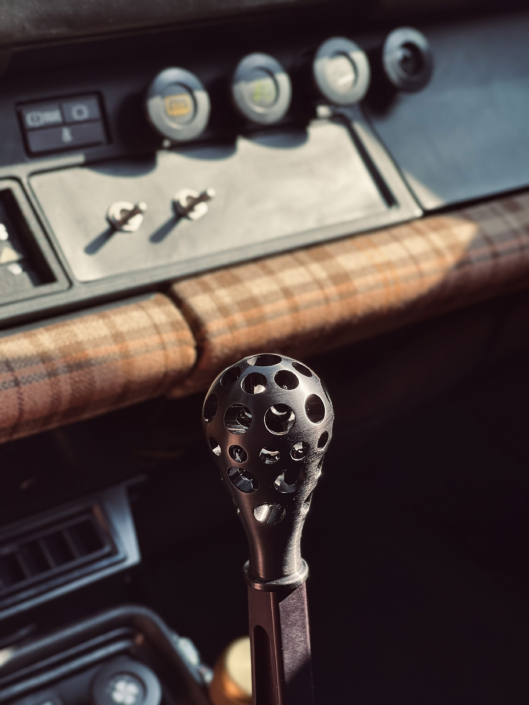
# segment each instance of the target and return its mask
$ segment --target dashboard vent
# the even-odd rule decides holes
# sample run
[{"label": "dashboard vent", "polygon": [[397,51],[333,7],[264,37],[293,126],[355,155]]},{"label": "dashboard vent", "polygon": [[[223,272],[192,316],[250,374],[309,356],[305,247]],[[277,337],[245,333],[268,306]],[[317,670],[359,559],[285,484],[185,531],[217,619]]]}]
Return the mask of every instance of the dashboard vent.
[{"label": "dashboard vent", "polygon": [[13,533],[0,539],[0,612],[19,603],[29,601],[43,593],[48,593],[69,583],[75,582],[84,576],[124,560],[125,556],[118,548],[100,507],[96,505],[49,521],[29,531]]},{"label": "dashboard vent", "polygon": [[0,622],[4,619],[138,564],[140,557],[128,495],[128,486],[134,482],[128,482],[92,495],[0,528]]},{"label": "dashboard vent", "polygon": [[7,545],[0,546],[0,600],[13,591],[20,591],[68,572],[112,554],[113,547],[109,539],[100,529],[93,515],[86,514],[54,526],[49,526],[32,535],[12,538]]}]

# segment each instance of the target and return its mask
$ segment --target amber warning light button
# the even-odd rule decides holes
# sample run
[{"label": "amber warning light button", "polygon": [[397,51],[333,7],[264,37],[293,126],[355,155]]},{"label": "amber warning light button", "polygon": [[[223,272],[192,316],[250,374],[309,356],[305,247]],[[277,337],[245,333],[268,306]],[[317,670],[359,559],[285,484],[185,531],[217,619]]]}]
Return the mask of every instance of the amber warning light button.
[{"label": "amber warning light button", "polygon": [[188,122],[194,117],[195,107],[192,96],[187,92],[182,92],[180,93],[172,94],[165,97],[164,100],[165,111],[169,117],[175,119],[179,122]]},{"label": "amber warning light button", "polygon": [[166,69],[156,76],[147,91],[146,108],[148,118],[154,128],[161,136],[170,140],[175,143],[188,141],[199,137],[206,127],[209,119],[210,109],[210,103],[208,94],[201,82],[195,75],[184,69],[174,67]]}]

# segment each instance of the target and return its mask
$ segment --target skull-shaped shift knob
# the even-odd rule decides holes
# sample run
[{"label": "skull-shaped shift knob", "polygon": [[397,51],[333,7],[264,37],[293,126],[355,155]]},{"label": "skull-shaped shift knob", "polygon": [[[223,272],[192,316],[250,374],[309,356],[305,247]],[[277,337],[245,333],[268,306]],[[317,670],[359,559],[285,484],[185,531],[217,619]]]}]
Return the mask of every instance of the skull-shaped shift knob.
[{"label": "skull-shaped shift knob", "polygon": [[332,404],[319,378],[306,366],[290,358],[276,354],[262,354],[248,357],[226,369],[213,383],[206,397],[203,409],[203,421],[208,443],[221,471],[221,475],[237,506],[249,540],[250,557],[247,575],[253,581],[283,585],[301,584],[306,576],[306,564],[301,560],[300,544],[301,532],[321,470],[323,456],[329,444],[334,418]]}]

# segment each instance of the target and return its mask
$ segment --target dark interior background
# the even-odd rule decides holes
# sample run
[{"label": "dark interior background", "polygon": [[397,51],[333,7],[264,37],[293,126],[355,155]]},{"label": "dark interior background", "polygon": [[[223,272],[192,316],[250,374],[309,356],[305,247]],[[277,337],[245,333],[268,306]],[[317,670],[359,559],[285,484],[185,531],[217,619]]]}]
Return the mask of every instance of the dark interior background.
[{"label": "dark interior background", "polygon": [[[529,295],[520,293],[390,334],[307,361],[327,382],[336,406],[336,432],[307,524],[302,545],[311,569],[309,591],[316,685],[320,702],[389,703],[524,702],[528,627],[529,527],[527,519],[529,446],[527,402],[529,375],[527,367]],[[212,664],[227,642],[246,632],[246,590],[241,571],[247,552],[243,531],[201,437],[199,417],[202,395],[180,401],[158,400],[1,447],[0,465],[6,469],[6,487],[0,498],[0,515],[6,521],[62,500],[133,476],[144,479],[130,488],[143,562],[126,574],[74,594],[30,616],[29,632],[57,627],[96,609],[131,602],[152,606],[178,633],[192,637],[206,661]],[[28,616],[2,625],[2,643],[28,622]],[[439,352],[439,340],[451,341]]]}]

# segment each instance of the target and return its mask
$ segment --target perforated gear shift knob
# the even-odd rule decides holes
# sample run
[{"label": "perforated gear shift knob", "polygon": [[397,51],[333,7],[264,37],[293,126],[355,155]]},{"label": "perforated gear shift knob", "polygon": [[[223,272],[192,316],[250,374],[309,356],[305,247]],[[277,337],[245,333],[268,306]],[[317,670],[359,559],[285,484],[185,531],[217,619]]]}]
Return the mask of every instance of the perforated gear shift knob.
[{"label": "perforated gear shift knob", "polygon": [[321,470],[324,454],[330,442],[334,417],[332,404],[319,377],[306,366],[288,357],[276,354],[261,354],[248,357],[226,369],[213,383],[206,397],[203,409],[203,424],[209,446],[234,501],[237,506],[249,540],[250,554],[247,576],[252,581],[282,585],[299,585],[306,579],[307,567],[301,557],[300,546],[301,532]]},{"label": "perforated gear shift knob", "polygon": [[307,566],[301,557],[300,544],[302,530],[321,471],[324,454],[329,445],[334,418],[332,403],[318,376],[306,366],[288,357],[276,354],[260,354],[245,358],[220,374],[211,386],[203,405],[203,424],[208,444],[239,512],[249,541],[250,559],[245,567],[249,606],[249,632],[251,641],[253,705],[312,705],[314,701],[306,588]]}]

